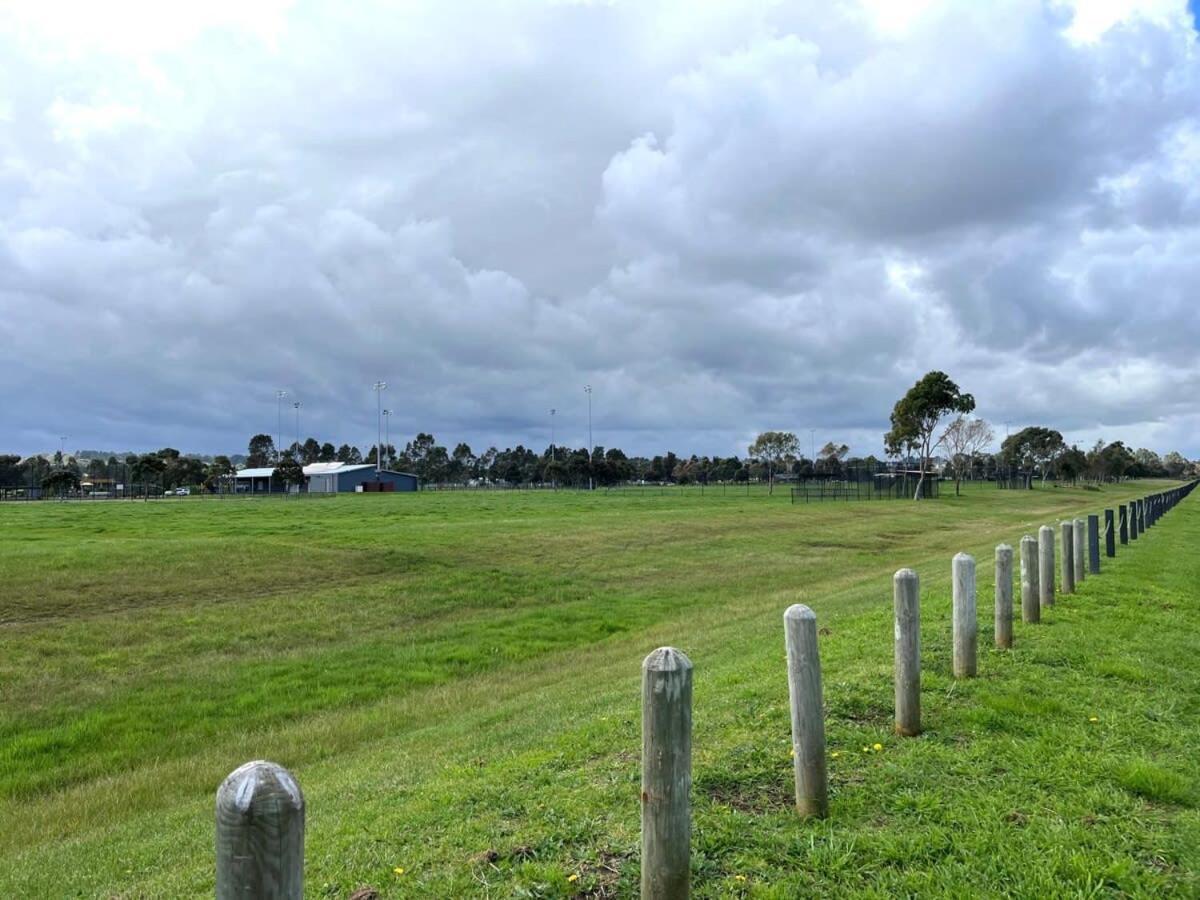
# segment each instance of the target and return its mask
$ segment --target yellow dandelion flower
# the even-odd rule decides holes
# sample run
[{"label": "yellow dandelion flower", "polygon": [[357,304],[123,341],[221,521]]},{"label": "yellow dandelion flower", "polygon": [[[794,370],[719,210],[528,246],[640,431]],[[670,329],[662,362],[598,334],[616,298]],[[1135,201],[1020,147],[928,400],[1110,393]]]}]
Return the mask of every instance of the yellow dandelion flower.
[{"label": "yellow dandelion flower", "polygon": [[833,751],[831,754],[831,758],[838,758],[840,755],[840,751]]},{"label": "yellow dandelion flower", "polygon": [[744,875],[739,874],[734,876],[735,880],[740,882],[744,882],[746,880],[746,876]]},{"label": "yellow dandelion flower", "polygon": [[405,869],[402,867],[395,867],[393,870],[397,876],[403,875],[405,873]]},{"label": "yellow dandelion flower", "polygon": [[577,873],[573,873],[567,877],[568,882],[573,882],[577,881],[579,877]]},{"label": "yellow dandelion flower", "polygon": [[881,743],[875,743],[873,746],[873,750],[877,752],[882,751],[883,747]]},{"label": "yellow dandelion flower", "polygon": [[1089,718],[1089,721],[1094,723],[1099,722],[1099,718],[1097,716],[1093,716]]},{"label": "yellow dandelion flower", "polygon": [[869,752],[870,747],[864,746],[862,748],[862,752],[866,753]]}]

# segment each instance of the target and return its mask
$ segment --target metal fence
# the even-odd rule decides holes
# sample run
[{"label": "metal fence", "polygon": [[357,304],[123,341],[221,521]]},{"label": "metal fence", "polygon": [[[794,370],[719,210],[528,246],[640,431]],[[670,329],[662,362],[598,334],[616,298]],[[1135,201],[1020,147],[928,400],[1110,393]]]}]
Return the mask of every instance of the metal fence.
[{"label": "metal fence", "polygon": [[935,474],[928,472],[922,482],[919,474],[905,472],[875,474],[868,478],[832,479],[807,479],[791,489],[791,502],[854,501],[912,499],[916,496],[919,484],[921,498],[934,499],[939,496],[940,478]]}]

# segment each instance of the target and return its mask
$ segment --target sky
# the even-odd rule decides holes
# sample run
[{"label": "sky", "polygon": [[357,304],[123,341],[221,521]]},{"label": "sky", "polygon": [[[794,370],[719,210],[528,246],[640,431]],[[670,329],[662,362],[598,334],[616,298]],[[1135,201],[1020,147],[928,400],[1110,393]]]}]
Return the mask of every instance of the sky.
[{"label": "sky", "polygon": [[377,432],[375,381],[385,380],[393,444],[426,430],[446,444],[547,446],[587,444],[590,384],[594,443],[636,453],[743,454],[757,432],[774,428],[880,455],[892,405],[926,370],[942,369],[971,394],[999,437],[1032,423],[1053,426],[1084,447],[1101,438],[1200,458],[1200,71],[1196,2],[854,0],[850,2],[344,2],[73,3],[0,3],[0,453],[85,449],[243,452],[250,434],[276,431],[282,389],[284,442],[294,438],[297,400],[302,435],[369,447]]}]

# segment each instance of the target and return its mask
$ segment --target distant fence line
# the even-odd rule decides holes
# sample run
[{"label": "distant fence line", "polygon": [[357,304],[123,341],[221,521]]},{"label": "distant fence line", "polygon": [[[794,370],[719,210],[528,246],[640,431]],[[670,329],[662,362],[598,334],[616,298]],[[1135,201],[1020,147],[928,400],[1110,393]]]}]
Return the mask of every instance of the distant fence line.
[{"label": "distant fence line", "polygon": [[[641,900],[678,900],[690,896],[693,664],[682,650],[660,646],[642,662],[641,858],[640,891]],[[216,900],[250,897],[298,900],[303,897],[306,802],[293,774],[274,763],[258,760],[240,766],[226,778],[216,794]],[[799,816],[824,818],[830,815],[823,696],[816,614],[806,605],[789,606],[783,617],[792,742],[795,811]],[[894,639],[894,733],[905,738],[921,734],[920,698],[921,664],[919,575],[904,567],[893,575]],[[960,552],[952,560],[952,675],[957,679],[977,677],[976,559]],[[1026,533],[1020,540],[1020,583],[1024,623],[1037,624],[1047,609],[1053,609],[1054,528],[1042,525],[1036,538]],[[1087,518],[1061,521],[1063,593],[1073,593],[1077,575],[1087,577],[1076,565],[1075,551],[1085,545],[1091,575],[1100,574],[1100,516],[1091,513]],[[1004,651],[1013,647],[1013,547],[1003,543],[995,547],[995,644]],[[1191,493],[1198,481],[1119,505],[1119,517],[1141,533]],[[1116,556],[1113,509],[1104,510],[1106,557]]]}]

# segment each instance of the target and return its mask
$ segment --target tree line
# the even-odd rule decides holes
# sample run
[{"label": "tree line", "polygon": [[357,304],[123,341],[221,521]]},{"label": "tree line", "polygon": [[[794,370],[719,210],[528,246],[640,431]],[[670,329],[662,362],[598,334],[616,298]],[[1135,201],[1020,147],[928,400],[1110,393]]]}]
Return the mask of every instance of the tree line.
[{"label": "tree line", "polygon": [[772,490],[777,477],[842,479],[853,473],[872,475],[892,467],[919,471],[916,496],[921,497],[921,484],[941,459],[958,486],[963,479],[1008,479],[1028,488],[1037,479],[1110,481],[1133,477],[1187,477],[1200,475],[1200,466],[1174,451],[1162,457],[1148,448],[1130,449],[1121,441],[1098,441],[1088,450],[1067,444],[1061,432],[1048,426],[1030,426],[1006,437],[997,452],[987,451],[996,438],[988,422],[972,415],[976,402],[943,372],[928,372],[895,404],[883,442],[887,461],[874,457],[850,457],[848,444],[827,442],[813,460],[803,457],[796,434],[785,431],[760,432],[743,457],[681,455],[629,456],[619,448],[546,446],[541,452],[521,445],[501,450],[493,446],[477,454],[465,441],[450,447],[438,443],[432,434],[420,432],[400,450],[391,444],[362,450],[348,443],[319,442],[314,436],[279,449],[269,434],[252,435],[245,456],[198,457],[167,447],[155,452],[79,460],[56,453],[53,458],[0,455],[0,487],[39,487],[56,492],[75,491],[89,481],[93,492],[112,490],[121,484],[125,493],[185,487],[227,491],[240,462],[251,468],[272,468],[276,479],[283,484],[304,482],[303,466],[319,462],[366,463],[411,473],[428,485],[519,485],[608,486],[632,482],[688,484],[766,482]]}]

